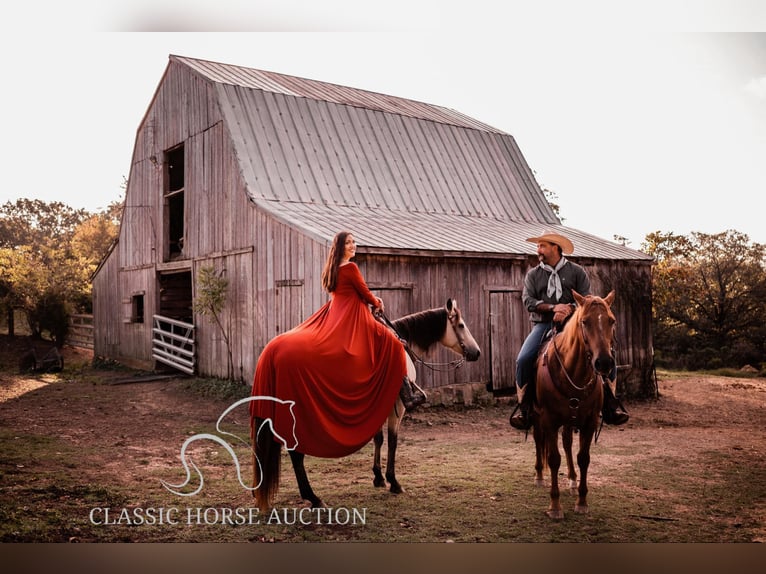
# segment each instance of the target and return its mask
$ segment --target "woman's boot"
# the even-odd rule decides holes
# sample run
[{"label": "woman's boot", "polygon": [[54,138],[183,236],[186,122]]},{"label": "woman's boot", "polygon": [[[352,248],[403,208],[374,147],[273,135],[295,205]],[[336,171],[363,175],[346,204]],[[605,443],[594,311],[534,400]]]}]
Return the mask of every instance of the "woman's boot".
[{"label": "woman's boot", "polygon": [[400,397],[407,411],[410,411],[425,403],[427,398],[424,392],[415,384],[411,382],[409,378],[406,375],[403,380],[403,383],[400,389]]}]

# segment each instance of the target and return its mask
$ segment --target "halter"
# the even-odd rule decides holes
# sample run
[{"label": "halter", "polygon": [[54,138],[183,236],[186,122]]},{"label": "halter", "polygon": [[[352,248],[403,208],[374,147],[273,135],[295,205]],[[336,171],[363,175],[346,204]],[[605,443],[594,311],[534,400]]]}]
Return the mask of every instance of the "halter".
[{"label": "halter", "polygon": [[[433,371],[444,372],[462,367],[465,361],[465,345],[455,329],[456,336],[463,352],[463,356],[459,359],[457,359],[444,363],[427,362],[418,355],[411,347],[406,339],[402,337],[393,324],[383,312],[378,311],[373,313],[377,319],[381,321],[394,332],[404,347],[406,351],[414,363],[423,365]],[[449,322],[454,326],[453,320],[457,317],[457,312],[451,312],[447,317]]]}]

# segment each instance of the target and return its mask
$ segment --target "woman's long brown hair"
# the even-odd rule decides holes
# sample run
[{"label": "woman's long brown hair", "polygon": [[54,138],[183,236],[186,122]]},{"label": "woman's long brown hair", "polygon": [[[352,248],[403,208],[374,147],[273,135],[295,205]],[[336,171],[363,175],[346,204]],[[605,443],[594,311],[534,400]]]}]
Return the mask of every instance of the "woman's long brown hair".
[{"label": "woman's long brown hair", "polygon": [[345,251],[345,242],[347,238],[351,233],[347,231],[341,231],[336,234],[325,264],[322,273],[321,279],[323,288],[329,293],[333,293],[337,285],[337,279],[339,266]]}]

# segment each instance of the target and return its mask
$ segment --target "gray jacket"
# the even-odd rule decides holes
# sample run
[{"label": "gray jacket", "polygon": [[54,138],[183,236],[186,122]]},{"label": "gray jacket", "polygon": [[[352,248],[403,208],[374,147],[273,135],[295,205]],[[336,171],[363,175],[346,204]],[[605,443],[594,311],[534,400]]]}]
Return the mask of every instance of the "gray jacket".
[{"label": "gray jacket", "polygon": [[530,318],[533,323],[546,322],[551,322],[553,318],[553,312],[538,313],[534,310],[539,303],[556,303],[575,304],[572,290],[576,291],[581,295],[590,295],[590,283],[586,271],[579,265],[568,260],[558,272],[562,285],[562,297],[558,300],[547,296],[547,286],[550,273],[538,265],[528,271],[525,278],[522,297],[525,308],[530,312]]}]

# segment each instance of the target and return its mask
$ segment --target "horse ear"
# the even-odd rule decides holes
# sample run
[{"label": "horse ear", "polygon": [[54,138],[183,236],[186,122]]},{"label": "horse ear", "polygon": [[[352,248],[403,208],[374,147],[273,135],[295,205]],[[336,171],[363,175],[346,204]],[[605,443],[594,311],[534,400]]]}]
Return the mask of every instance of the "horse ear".
[{"label": "horse ear", "polygon": [[578,305],[578,306],[582,306],[585,299],[585,298],[576,291],[572,289],[572,293],[575,300]]},{"label": "horse ear", "polygon": [[604,299],[607,305],[611,307],[615,297],[615,292],[613,289]]},{"label": "horse ear", "polygon": [[454,300],[452,298],[448,298],[446,304],[446,308],[448,312],[452,312],[452,311],[455,306]]}]

